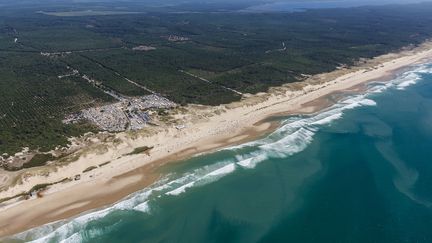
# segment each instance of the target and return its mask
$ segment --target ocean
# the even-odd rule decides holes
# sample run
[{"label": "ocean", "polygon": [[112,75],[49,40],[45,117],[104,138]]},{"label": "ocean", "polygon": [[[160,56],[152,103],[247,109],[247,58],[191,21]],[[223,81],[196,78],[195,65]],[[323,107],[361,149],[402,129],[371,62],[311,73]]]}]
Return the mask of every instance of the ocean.
[{"label": "ocean", "polygon": [[165,166],[161,170],[166,176],[155,184],[109,207],[80,215],[76,218],[42,226],[14,236],[14,242],[32,241],[41,242],[276,242],[432,242],[432,64],[414,66],[389,82],[374,82],[369,85],[367,93],[347,95],[334,105],[316,114],[278,118],[282,123],[276,131],[257,140]]}]

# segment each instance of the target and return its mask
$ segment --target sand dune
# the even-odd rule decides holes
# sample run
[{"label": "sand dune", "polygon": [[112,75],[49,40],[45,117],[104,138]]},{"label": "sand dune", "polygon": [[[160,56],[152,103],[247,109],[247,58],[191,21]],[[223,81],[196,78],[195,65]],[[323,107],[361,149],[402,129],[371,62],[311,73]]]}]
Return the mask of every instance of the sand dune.
[{"label": "sand dune", "polygon": [[[184,117],[184,129],[178,129],[173,126],[158,127],[153,130],[135,134],[123,133],[116,135],[115,142],[95,141],[93,145],[81,151],[81,155],[76,161],[61,167],[52,167],[30,170],[22,183],[0,192],[0,198],[6,198],[31,189],[35,185],[50,182],[54,182],[80,174],[80,180],[73,180],[69,182],[56,184],[43,193],[43,197],[26,200],[4,203],[0,209],[0,236],[16,233],[39,225],[73,216],[84,211],[110,204],[154,182],[161,176],[155,169],[162,164],[183,159],[198,153],[208,152],[228,145],[241,143],[253,139],[262,134],[275,128],[276,124],[262,121],[266,118],[283,114],[306,113],[314,112],[330,104],[324,97],[335,92],[360,91],[363,85],[370,81],[389,79],[398,70],[432,58],[432,43],[428,42],[412,50],[407,50],[378,57],[352,68],[314,76],[301,83],[272,88],[268,93],[250,96],[233,104],[215,107],[190,106]],[[150,154],[124,155],[141,146],[153,146]],[[106,162],[110,163],[86,173],[82,172],[90,166],[97,166]]]}]

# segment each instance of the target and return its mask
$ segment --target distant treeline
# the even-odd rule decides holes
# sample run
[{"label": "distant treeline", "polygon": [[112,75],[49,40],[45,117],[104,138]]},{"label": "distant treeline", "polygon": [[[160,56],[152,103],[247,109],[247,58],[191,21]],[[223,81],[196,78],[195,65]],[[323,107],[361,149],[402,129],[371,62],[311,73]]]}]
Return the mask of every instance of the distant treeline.
[{"label": "distant treeline", "polygon": [[[174,14],[149,11],[144,14],[69,17],[50,16],[37,13],[37,8],[18,9],[14,12],[0,12],[0,88],[0,153],[15,153],[25,146],[47,150],[56,145],[66,144],[68,136],[78,135],[93,128],[87,124],[66,125],[61,122],[65,115],[84,108],[113,101],[110,97],[80,77],[85,75],[126,96],[140,96],[148,92],[126,81],[125,77],[180,104],[195,103],[209,105],[217,105],[238,100],[242,97],[228,88],[244,93],[254,93],[265,91],[272,86],[301,81],[302,74],[314,74],[331,71],[343,64],[351,65],[360,58],[368,58],[394,51],[411,44],[416,45],[432,36],[432,4],[425,3],[414,5],[317,10],[294,13],[178,13]],[[70,73],[73,68],[79,70],[81,74],[60,78],[58,76]],[[154,47],[146,51],[131,50],[134,46]],[[49,57],[40,55],[41,52],[58,53]]]}]

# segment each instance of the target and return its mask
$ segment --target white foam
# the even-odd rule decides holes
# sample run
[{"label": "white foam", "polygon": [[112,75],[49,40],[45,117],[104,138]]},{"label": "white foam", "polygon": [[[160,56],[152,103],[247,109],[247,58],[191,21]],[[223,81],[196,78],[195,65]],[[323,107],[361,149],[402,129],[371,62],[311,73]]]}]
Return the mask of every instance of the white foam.
[{"label": "white foam", "polygon": [[78,243],[82,242],[83,239],[82,238],[80,233],[78,232],[77,232],[73,234],[69,237],[60,241],[60,243]]},{"label": "white foam", "polygon": [[420,65],[415,69],[411,71],[405,73],[393,81],[394,84],[398,90],[403,90],[408,87],[415,84],[420,80],[422,79],[422,74],[431,74],[432,72],[432,66],[430,65]]},{"label": "white foam", "polygon": [[323,125],[331,123],[332,121],[340,119],[342,117],[342,113],[338,113],[331,115],[320,120],[315,121],[310,124],[312,125]]},{"label": "white foam", "polygon": [[293,133],[275,142],[259,146],[260,148],[268,153],[269,157],[282,158],[290,156],[305,149],[310,142],[311,142],[313,138],[314,132],[302,127],[300,129]]},{"label": "white foam", "polygon": [[27,231],[17,235],[16,238],[25,240],[31,237],[36,240],[30,241],[35,243],[51,241],[59,241],[62,239],[64,240],[60,242],[78,242],[80,241],[75,241],[75,239],[79,239],[80,235],[75,233],[83,229],[83,228],[87,223],[104,217],[115,210],[121,210],[132,209],[144,212],[149,212],[148,202],[148,198],[154,191],[162,190],[165,186],[163,185],[152,189],[148,189],[134,194],[128,198],[117,203],[110,207],[97,211],[84,214],[73,219],[67,222],[63,222],[61,221],[49,224]]},{"label": "white foam", "polygon": [[34,243],[53,241],[62,242],[73,242],[80,241],[81,237],[78,232],[84,229],[85,225],[90,222],[104,217],[110,213],[117,210],[135,210],[147,213],[151,212],[150,211],[149,197],[154,193],[163,193],[167,195],[178,195],[186,191],[187,188],[197,185],[203,185],[214,181],[234,171],[236,166],[234,163],[228,163],[225,162],[201,168],[174,180],[160,184],[156,184],[155,186],[134,194],[127,198],[107,208],[79,216],[67,222],[60,222],[49,224],[19,234],[14,238],[24,240],[32,238]]},{"label": "white foam", "polygon": [[236,163],[239,165],[246,168],[254,168],[256,164],[253,163],[254,158],[253,157],[251,158],[245,159],[238,162]]},{"label": "white foam", "polygon": [[108,232],[113,228],[115,227],[117,223],[114,223],[114,224],[107,227],[101,228],[92,228],[88,230],[85,231],[85,235],[83,238],[82,233],[83,232],[79,231],[74,233],[68,237],[59,241],[62,243],[79,243],[83,241],[87,238],[91,238],[90,239],[102,236],[103,235],[108,231]]},{"label": "white foam", "polygon": [[231,147],[223,150],[230,150],[234,152],[243,153],[239,150],[247,148],[255,150],[245,154],[236,155],[237,165],[247,169],[255,168],[257,164],[270,158],[285,158],[302,151],[311,143],[316,132],[321,126],[330,125],[335,121],[343,117],[344,111],[363,106],[375,106],[376,102],[366,97],[366,95],[357,95],[343,100],[326,110],[310,116],[300,117],[293,117],[289,118],[282,123],[281,127],[266,138],[238,146]]},{"label": "white foam", "polygon": [[166,195],[178,195],[186,191],[186,189],[194,186],[195,182],[196,181],[192,181],[192,182],[186,184],[173,190],[166,193]]},{"label": "white foam", "polygon": [[207,184],[235,171],[235,166],[234,162],[224,166],[218,169],[212,171],[208,173],[203,176],[199,177],[192,181],[177,188],[166,193],[164,194],[169,195],[178,195],[185,192],[187,188],[190,188],[198,184],[201,185]]},{"label": "white foam", "polygon": [[399,82],[397,85],[397,89],[402,90],[403,90],[407,87],[408,87],[417,83],[417,81],[421,79],[420,75],[415,73],[410,73],[405,76],[401,78],[398,80]]},{"label": "white foam", "polygon": [[257,164],[266,160],[270,157],[268,155],[265,151],[261,149],[259,150],[248,154],[238,155],[237,154],[236,158],[238,162],[236,164],[246,169],[251,169],[255,168]]},{"label": "white foam", "polygon": [[403,73],[393,80],[389,82],[383,83],[379,86],[374,87],[370,90],[367,92],[372,93],[380,93],[390,88],[394,88],[398,90],[405,90],[406,88],[415,84],[422,79],[422,74],[432,74],[432,65],[428,64],[424,64],[416,67],[413,70]]},{"label": "white foam", "polygon": [[378,104],[373,100],[369,99],[365,99],[361,101],[361,105],[364,106],[375,106]]},{"label": "white foam", "polygon": [[228,165],[223,167],[217,170],[211,172],[204,177],[210,177],[224,175],[231,173],[235,170],[235,164],[230,164]]},{"label": "white foam", "polygon": [[[421,78],[420,73],[432,73],[432,66],[421,65],[412,71],[405,73],[393,80],[370,88],[368,94],[350,97],[339,102],[326,110],[310,116],[299,116],[289,118],[282,123],[280,128],[266,138],[225,149],[240,154],[231,159],[200,168],[183,175],[171,174],[151,187],[134,194],[111,207],[82,215],[67,222],[62,221],[46,225],[19,234],[14,238],[25,240],[32,238],[37,242],[57,241],[66,242],[77,242],[81,241],[79,232],[84,229],[87,223],[104,217],[111,212],[117,210],[137,210],[146,213],[150,213],[150,198],[155,193],[157,199],[166,195],[175,196],[185,192],[192,187],[205,185],[234,172],[237,166],[246,169],[253,169],[258,164],[270,158],[285,158],[303,150],[311,143],[316,132],[323,126],[330,125],[335,121],[343,117],[345,111],[363,106],[375,106],[376,102],[369,98],[369,94],[380,93],[390,88],[403,89],[418,82]],[[253,151],[242,154],[241,150],[247,148]]]},{"label": "white foam", "polygon": [[366,98],[365,95],[358,95],[344,100],[325,111],[316,114],[312,116],[302,117],[292,117],[283,122],[282,126],[266,138],[237,146],[234,146],[224,150],[236,151],[246,148],[250,148],[254,151],[244,154],[237,155],[234,162],[230,161],[221,162],[211,166],[207,166],[192,172],[168,183],[169,189],[164,195],[178,195],[186,192],[188,188],[204,185],[209,183],[235,171],[236,165],[246,169],[250,169],[255,168],[257,164],[271,158],[284,158],[290,156],[303,150],[313,141],[313,137],[320,126],[330,124],[334,121],[340,119],[343,115],[344,110],[351,109],[362,106],[371,106],[376,105],[375,101]]}]

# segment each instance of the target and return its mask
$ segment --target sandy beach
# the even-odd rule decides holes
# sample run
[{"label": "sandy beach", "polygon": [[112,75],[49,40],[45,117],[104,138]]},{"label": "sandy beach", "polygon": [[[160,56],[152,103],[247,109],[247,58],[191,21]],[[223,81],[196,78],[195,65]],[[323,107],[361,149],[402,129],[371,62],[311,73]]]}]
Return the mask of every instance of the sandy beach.
[{"label": "sandy beach", "polygon": [[[333,72],[313,76],[302,82],[272,88],[266,93],[248,96],[238,102],[216,107],[190,105],[185,112],[176,115],[181,124],[154,127],[133,133],[127,132],[117,134],[109,139],[103,139],[103,135],[96,135],[90,139],[89,145],[73,154],[75,161],[61,165],[52,165],[42,168],[36,168],[20,171],[20,180],[8,188],[0,192],[0,199],[10,197],[28,191],[36,185],[57,182],[80,175],[79,180],[72,179],[51,186],[39,196],[35,196],[27,200],[10,200],[0,204],[0,236],[11,235],[44,224],[73,216],[86,211],[111,204],[153,183],[163,175],[158,168],[167,163],[182,160],[197,154],[213,151],[220,148],[254,139],[275,129],[279,124],[265,120],[273,116],[315,112],[331,104],[325,98],[329,95],[340,92],[359,91],[369,82],[389,79],[401,69],[430,60],[432,56],[432,41],[417,47],[363,61],[353,67],[340,69]],[[16,176],[18,172],[10,172],[0,171],[0,182]],[[147,153],[129,154],[136,149],[145,146],[153,148]],[[82,172],[93,166],[96,168],[87,172]]]}]

